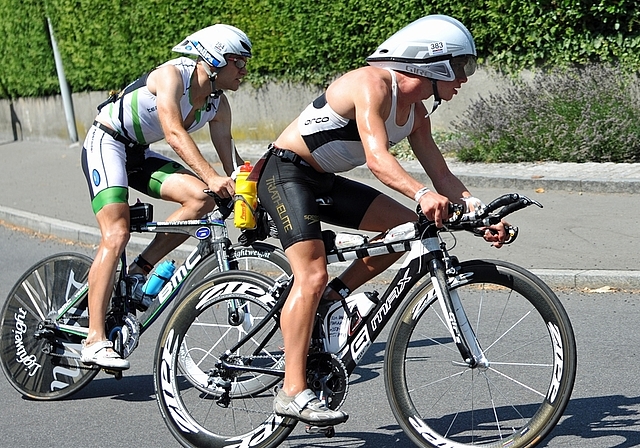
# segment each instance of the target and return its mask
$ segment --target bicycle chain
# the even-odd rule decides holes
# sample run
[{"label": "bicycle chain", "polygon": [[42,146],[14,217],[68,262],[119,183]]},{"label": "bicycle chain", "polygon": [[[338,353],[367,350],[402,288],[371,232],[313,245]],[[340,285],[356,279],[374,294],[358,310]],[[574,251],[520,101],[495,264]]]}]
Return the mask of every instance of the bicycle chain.
[{"label": "bicycle chain", "polygon": [[[77,365],[73,365],[67,364],[62,363],[56,364],[57,366],[73,368],[85,370],[93,370],[98,366],[87,365],[83,364],[80,360],[80,359],[79,355],[77,358],[72,358],[75,359],[79,359],[77,360],[81,362]],[[60,358],[69,358],[69,356],[67,355],[50,352],[49,353],[45,353],[49,356]]]}]

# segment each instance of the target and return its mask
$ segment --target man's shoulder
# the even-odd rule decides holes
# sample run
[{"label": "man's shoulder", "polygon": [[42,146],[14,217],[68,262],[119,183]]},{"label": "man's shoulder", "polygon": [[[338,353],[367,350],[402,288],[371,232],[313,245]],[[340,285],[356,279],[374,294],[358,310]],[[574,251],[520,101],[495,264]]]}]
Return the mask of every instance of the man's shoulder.
[{"label": "man's shoulder", "polygon": [[178,57],[167,61],[163,64],[160,66],[169,65],[181,66],[190,67],[194,67],[196,64],[196,60],[187,57],[181,56],[183,57]]},{"label": "man's shoulder", "polygon": [[359,86],[359,88],[369,88],[378,89],[382,87],[390,87],[391,83],[391,74],[389,70],[379,68],[370,66],[363,66],[348,73],[344,78],[351,84]]},{"label": "man's shoulder", "polygon": [[167,70],[176,69],[180,72],[189,74],[192,73],[196,66],[196,61],[192,59],[185,57],[180,57],[173,59],[169,60],[157,67],[156,70]]}]

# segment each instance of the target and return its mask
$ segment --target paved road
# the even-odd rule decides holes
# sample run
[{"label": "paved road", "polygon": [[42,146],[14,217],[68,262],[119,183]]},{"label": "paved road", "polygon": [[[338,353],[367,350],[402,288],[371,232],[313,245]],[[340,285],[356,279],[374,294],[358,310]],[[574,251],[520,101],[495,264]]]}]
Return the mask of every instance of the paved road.
[{"label": "paved road", "polygon": [[[510,221],[521,228],[521,236],[515,245],[498,250],[490,248],[479,239],[466,235],[458,235],[458,244],[454,252],[460,259],[477,258],[501,258],[531,269],[552,285],[594,289],[607,286],[629,289],[640,289],[640,269],[636,250],[640,245],[638,203],[637,194],[640,190],[640,164],[466,164],[451,162],[452,170],[461,177],[474,194],[486,202],[504,193],[517,192],[542,202],[544,209],[532,208],[516,213]],[[79,160],[80,148],[54,142],[16,142],[0,145],[0,155],[6,168],[0,178],[0,220],[38,230],[74,241],[96,244],[99,238]],[[246,145],[238,147],[247,159],[256,161],[265,145]],[[151,200],[155,207],[155,218],[160,220],[169,215],[175,205]],[[351,173],[389,193],[377,180],[372,179],[364,167]],[[424,177],[414,162],[403,162],[406,168],[419,177]],[[147,197],[132,190],[131,203],[136,197],[149,202]],[[203,151],[213,160],[213,150],[204,144]],[[170,149],[159,144],[155,149],[170,154]],[[412,202],[406,198],[398,198],[412,207]],[[134,239],[134,243],[145,244],[143,240]]]},{"label": "paved road", "polygon": [[[578,344],[578,370],[573,396],[562,420],[542,447],[557,448],[596,448],[609,447],[628,448],[640,446],[640,387],[637,380],[637,366],[634,361],[639,354],[637,342],[640,338],[640,306],[633,294],[624,292],[596,293],[561,289],[558,293],[572,320]],[[161,419],[155,400],[152,376],[152,361],[156,337],[162,322],[158,322],[145,336],[131,359],[132,367],[119,382],[102,372],[85,388],[69,399],[55,402],[38,402],[22,398],[0,374],[0,400],[3,410],[0,420],[0,447],[33,448],[85,446],[95,448],[110,448],[114,446],[135,446],[143,448],[178,446]],[[395,421],[387,404],[382,375],[382,364],[386,334],[373,345],[352,377],[349,395],[344,408],[350,415],[349,423],[340,427],[334,439],[305,435],[299,426],[282,447],[370,447],[387,448],[411,445]],[[0,257],[3,268],[0,272],[0,297],[4,298],[19,275],[32,264],[47,255],[63,251],[75,251],[91,254],[92,248],[72,246],[51,238],[32,237],[0,226]]]}]

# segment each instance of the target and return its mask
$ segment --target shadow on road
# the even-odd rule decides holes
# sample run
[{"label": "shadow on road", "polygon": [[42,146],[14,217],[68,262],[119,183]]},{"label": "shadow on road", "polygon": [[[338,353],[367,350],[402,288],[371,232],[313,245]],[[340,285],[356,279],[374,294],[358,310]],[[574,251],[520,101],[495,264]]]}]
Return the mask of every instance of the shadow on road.
[{"label": "shadow on road", "polygon": [[[640,396],[609,395],[584,398],[577,398],[571,400],[560,422],[541,446],[546,447],[573,446],[606,446],[612,448],[630,448],[640,446]],[[297,442],[307,446],[329,447],[333,446],[350,447],[375,446],[380,448],[395,447],[399,442],[409,446],[411,442],[397,424],[389,424],[370,429],[377,432],[361,431],[350,431],[348,422],[337,433],[335,439],[327,439],[323,437],[300,435],[291,435],[288,440],[295,447]],[[110,377],[95,379],[83,389],[68,400],[83,400],[110,397],[115,400],[122,400],[128,402],[146,402],[155,400],[152,374],[124,376],[120,382]],[[354,373],[351,384],[355,385],[381,376],[385,343],[374,343],[362,363]]]},{"label": "shadow on road", "polygon": [[70,400],[79,400],[96,398],[101,397],[111,397],[116,400],[121,400],[131,402],[143,402],[155,400],[155,396],[153,382],[153,375],[135,375],[125,376],[120,380],[116,380],[112,377],[97,378],[93,380],[85,387],[71,397]]},{"label": "shadow on road", "polygon": [[[586,440],[595,440],[607,438],[607,442],[598,445],[613,448],[628,448],[640,446],[640,413],[638,409],[640,405],[640,397],[628,397],[621,395],[606,396],[572,399],[569,404],[560,423],[556,426],[547,442],[550,443],[555,437],[568,436],[578,437],[585,441],[584,446],[594,446],[593,442],[587,444]],[[611,437],[621,438],[621,443],[611,444]]]}]

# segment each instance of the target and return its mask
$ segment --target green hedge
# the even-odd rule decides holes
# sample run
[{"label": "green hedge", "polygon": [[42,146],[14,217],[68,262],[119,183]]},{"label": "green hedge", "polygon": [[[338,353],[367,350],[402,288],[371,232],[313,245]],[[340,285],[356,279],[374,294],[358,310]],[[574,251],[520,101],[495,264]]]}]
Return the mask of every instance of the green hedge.
[{"label": "green hedge", "polygon": [[170,48],[191,32],[217,22],[233,24],[247,32],[254,44],[255,55],[250,64],[250,78],[255,84],[272,79],[281,81],[323,83],[337,74],[361,65],[374,48],[395,31],[411,21],[426,14],[439,13],[452,15],[466,24],[475,36],[481,62],[502,70],[515,73],[523,68],[593,62],[617,61],[630,70],[640,69],[640,15],[635,0],[540,0],[534,3],[517,0],[464,0],[438,1],[414,0],[398,1],[390,0],[226,0],[222,1],[148,0],[143,2],[131,0],[0,0],[0,34],[3,38],[0,47],[0,97],[40,96],[58,93],[59,89],[45,18],[50,17],[62,56],[68,81],[73,91],[104,90],[119,88],[142,73],[172,57]]}]

